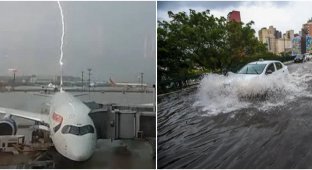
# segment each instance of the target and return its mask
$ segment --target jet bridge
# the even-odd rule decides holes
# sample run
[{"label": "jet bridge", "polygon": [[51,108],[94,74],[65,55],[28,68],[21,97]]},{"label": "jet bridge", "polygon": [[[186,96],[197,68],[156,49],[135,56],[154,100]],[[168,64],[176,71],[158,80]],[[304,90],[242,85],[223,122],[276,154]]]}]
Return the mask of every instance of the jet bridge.
[{"label": "jet bridge", "polygon": [[93,102],[87,102],[86,105],[93,111],[88,115],[93,119],[97,132],[98,138],[106,139],[109,138],[113,140],[116,139],[123,139],[146,138],[156,138],[156,114],[154,106],[142,105],[129,105],[107,104],[101,104]]}]

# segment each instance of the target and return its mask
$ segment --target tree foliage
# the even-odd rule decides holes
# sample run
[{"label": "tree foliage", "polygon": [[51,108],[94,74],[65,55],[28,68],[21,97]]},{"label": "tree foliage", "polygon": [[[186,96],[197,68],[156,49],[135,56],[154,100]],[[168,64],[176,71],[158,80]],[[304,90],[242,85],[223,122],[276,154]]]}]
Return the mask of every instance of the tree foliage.
[{"label": "tree foliage", "polygon": [[185,12],[174,13],[170,11],[168,13],[170,21],[158,21],[158,27],[157,32],[158,36],[157,40],[158,50],[158,65],[157,69],[158,73],[158,83],[159,91],[163,91],[168,86],[180,87],[184,85],[188,79],[204,72],[215,72],[220,73],[224,70],[230,70],[239,63],[249,57],[260,56],[268,53],[265,45],[259,42],[255,36],[255,30],[251,28],[253,21],[246,24],[239,22],[229,22],[223,17],[216,17],[211,14],[209,10],[200,12],[190,9],[189,14]]}]

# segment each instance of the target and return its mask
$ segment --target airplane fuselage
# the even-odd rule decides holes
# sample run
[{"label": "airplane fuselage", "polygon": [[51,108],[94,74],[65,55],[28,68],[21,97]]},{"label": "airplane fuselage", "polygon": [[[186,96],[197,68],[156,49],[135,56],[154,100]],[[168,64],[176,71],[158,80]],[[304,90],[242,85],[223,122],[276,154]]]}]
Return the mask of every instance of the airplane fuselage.
[{"label": "airplane fuselage", "polygon": [[97,139],[95,126],[92,120],[88,114],[90,113],[90,109],[83,103],[81,101],[70,94],[62,91],[55,94],[52,98],[51,102],[49,115],[50,123],[50,136],[52,140],[57,151],[64,156],[72,160],[77,161],[82,161],[86,160],[91,157],[95,149]]}]

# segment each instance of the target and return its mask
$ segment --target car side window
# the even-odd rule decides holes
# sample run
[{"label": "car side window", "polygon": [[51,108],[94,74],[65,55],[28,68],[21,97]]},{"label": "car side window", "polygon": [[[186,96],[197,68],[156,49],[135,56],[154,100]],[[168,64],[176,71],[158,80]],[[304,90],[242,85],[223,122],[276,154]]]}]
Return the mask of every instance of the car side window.
[{"label": "car side window", "polygon": [[273,73],[275,71],[274,64],[272,62],[267,68],[267,70],[265,71],[271,70]]},{"label": "car side window", "polygon": [[283,68],[282,64],[278,62],[276,62],[275,65],[276,65],[276,69],[279,70]]}]

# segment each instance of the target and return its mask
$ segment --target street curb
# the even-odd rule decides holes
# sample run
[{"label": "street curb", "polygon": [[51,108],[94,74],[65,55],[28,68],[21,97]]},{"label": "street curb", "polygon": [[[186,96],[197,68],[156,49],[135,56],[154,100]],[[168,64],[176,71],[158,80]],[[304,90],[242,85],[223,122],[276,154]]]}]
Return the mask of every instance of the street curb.
[{"label": "street curb", "polygon": [[288,65],[294,63],[294,61],[292,59],[291,61],[283,62],[283,64]]}]

